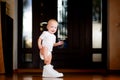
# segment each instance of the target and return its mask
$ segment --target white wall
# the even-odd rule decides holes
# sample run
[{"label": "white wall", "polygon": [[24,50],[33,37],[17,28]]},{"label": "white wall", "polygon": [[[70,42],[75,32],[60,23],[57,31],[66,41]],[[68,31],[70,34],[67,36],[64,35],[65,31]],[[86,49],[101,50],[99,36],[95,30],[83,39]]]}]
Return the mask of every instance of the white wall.
[{"label": "white wall", "polygon": [[17,14],[18,6],[17,8],[18,4],[17,6],[18,1],[17,3],[18,0],[14,0],[15,4],[13,5],[15,6],[14,9],[14,29],[13,27],[14,31],[13,29],[14,32],[13,37],[14,35],[13,42],[13,69],[17,69],[17,64],[18,66],[17,61],[18,63],[17,59],[18,61],[17,56],[18,58],[17,54],[18,56],[17,47],[17,40],[18,42],[17,38],[18,39],[17,37],[18,33],[17,35],[18,25],[18,14],[17,16],[18,12]]}]

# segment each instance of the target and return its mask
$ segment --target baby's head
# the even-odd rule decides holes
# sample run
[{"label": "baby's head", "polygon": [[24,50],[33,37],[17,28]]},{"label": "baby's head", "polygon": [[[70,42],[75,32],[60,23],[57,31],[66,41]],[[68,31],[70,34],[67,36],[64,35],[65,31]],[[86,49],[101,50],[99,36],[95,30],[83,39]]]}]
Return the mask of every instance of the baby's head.
[{"label": "baby's head", "polygon": [[51,33],[53,34],[57,31],[58,23],[55,19],[50,19],[48,22],[47,26],[47,30]]}]

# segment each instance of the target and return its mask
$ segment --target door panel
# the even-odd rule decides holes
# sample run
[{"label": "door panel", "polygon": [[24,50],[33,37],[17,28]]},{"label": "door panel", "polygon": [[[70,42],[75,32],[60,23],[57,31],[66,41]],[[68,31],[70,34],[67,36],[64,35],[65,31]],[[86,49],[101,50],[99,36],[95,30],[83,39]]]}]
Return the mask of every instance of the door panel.
[{"label": "door panel", "polygon": [[34,53],[33,58],[33,63],[34,67],[40,68],[38,67],[41,66],[41,61],[39,57],[39,53],[37,41],[39,37],[42,32],[40,29],[42,27],[43,29],[43,26],[40,26],[40,23],[45,22],[47,22],[49,19],[54,18],[56,19],[57,17],[56,18],[57,14],[56,16],[57,12],[57,8],[56,10],[57,6],[56,7],[57,3],[56,5],[57,1],[58,0],[51,0],[53,1],[45,0],[35,0],[37,1],[33,0],[33,27],[34,25],[33,32],[33,46],[34,44],[33,48],[33,52],[34,50],[33,55]]}]

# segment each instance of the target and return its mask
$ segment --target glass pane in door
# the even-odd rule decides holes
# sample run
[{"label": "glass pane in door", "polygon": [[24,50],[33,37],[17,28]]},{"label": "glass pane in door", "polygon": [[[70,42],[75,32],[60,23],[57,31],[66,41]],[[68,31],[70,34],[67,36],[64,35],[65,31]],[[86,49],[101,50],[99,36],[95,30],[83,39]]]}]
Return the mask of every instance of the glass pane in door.
[{"label": "glass pane in door", "polygon": [[22,48],[32,48],[32,0],[23,0],[23,27],[22,34],[23,32],[22,39]]},{"label": "glass pane in door", "polygon": [[66,48],[67,42],[68,35],[67,37],[68,33],[67,26],[67,13],[68,15],[67,6],[67,0],[58,0],[57,7],[58,5],[57,11],[58,15],[57,13],[57,19],[59,23],[58,32],[57,34],[58,40],[63,40],[64,42],[64,46],[62,47]]},{"label": "glass pane in door", "polygon": [[102,48],[102,0],[93,0],[93,4],[92,15],[92,21],[93,19],[92,24],[92,48]]}]

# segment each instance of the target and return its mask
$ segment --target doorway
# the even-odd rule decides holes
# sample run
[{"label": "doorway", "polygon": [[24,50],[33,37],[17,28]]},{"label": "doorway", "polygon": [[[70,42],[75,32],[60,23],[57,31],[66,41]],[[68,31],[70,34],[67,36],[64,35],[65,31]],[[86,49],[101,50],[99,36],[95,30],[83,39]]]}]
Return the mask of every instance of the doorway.
[{"label": "doorway", "polygon": [[[21,68],[40,68],[43,64],[40,58],[39,57],[39,51],[37,43],[37,41],[40,35],[44,29],[46,25],[46,23],[49,19],[53,18],[59,21],[58,32],[56,33],[57,41],[61,39],[64,40],[65,44],[63,46],[55,47],[54,48],[53,53],[53,57],[52,64],[56,67],[54,68],[73,69],[106,69],[107,65],[107,42],[107,38],[105,38],[107,34],[106,35],[107,32],[106,27],[103,27],[102,30],[102,38],[104,41],[102,40],[102,48],[93,48],[92,45],[92,2],[90,1],[82,1],[82,2],[70,0],[51,0],[53,1],[45,0],[32,0],[32,43],[32,47],[28,48],[23,48],[22,45],[22,34],[23,27],[21,27],[23,22],[23,18],[21,17],[24,15],[19,15],[19,20],[18,20],[21,25],[19,25],[18,37],[19,42],[18,47],[18,67]],[[23,4],[21,0],[19,3],[18,7],[19,9],[18,14],[22,14],[24,12],[19,10],[24,8],[19,6],[23,6]],[[102,25],[106,26],[107,23],[102,23]],[[105,14],[107,13],[102,13]],[[59,5],[58,3],[59,1]],[[64,13],[64,17],[63,15]]]}]

